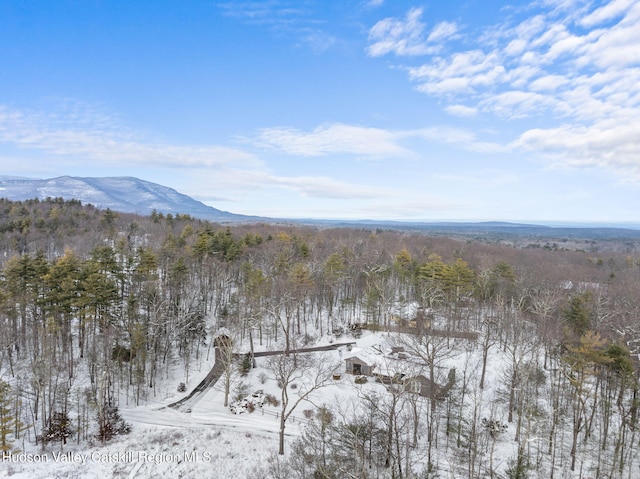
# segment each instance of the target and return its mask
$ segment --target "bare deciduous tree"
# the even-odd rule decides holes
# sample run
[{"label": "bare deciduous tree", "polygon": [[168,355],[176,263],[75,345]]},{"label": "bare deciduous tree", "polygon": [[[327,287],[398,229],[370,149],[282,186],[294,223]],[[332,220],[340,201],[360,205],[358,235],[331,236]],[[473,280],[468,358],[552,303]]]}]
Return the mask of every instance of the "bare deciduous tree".
[{"label": "bare deciduous tree", "polygon": [[298,405],[303,401],[310,401],[314,392],[332,383],[332,373],[337,369],[338,365],[326,358],[300,353],[294,350],[287,355],[283,354],[270,357],[266,364],[267,369],[271,372],[281,389],[281,404],[279,438],[279,454],[284,455],[284,440],[286,423]]}]

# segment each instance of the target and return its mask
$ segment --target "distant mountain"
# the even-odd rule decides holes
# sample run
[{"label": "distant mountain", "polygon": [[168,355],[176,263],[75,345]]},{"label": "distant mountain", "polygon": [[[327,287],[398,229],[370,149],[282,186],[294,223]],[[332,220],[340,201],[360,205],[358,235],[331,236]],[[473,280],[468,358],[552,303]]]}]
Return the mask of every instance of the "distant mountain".
[{"label": "distant mountain", "polygon": [[94,178],[63,176],[49,179],[34,179],[11,176],[0,176],[0,196],[17,202],[35,198],[41,199],[52,198],[76,199],[85,204],[92,204],[101,209],[149,215],[155,210],[164,214],[187,214],[196,218],[220,223],[241,222],[263,222],[331,227],[371,228],[421,232],[433,235],[442,235],[489,241],[510,240],[514,245],[543,244],[547,240],[561,240],[564,248],[567,241],[578,239],[599,240],[640,240],[640,225],[574,225],[562,224],[552,225],[503,222],[499,221],[477,222],[414,222],[383,220],[334,220],[269,218],[241,215],[219,210],[204,204],[171,188],[132,177],[108,177]]},{"label": "distant mountain", "polygon": [[[504,242],[519,247],[543,247],[573,249],[588,249],[591,241],[615,241],[623,243],[628,240],[632,242],[625,245],[625,251],[635,251],[640,249],[640,224],[602,226],[598,225],[560,224],[556,226],[541,224],[514,223],[497,221],[477,222],[414,222],[371,220],[324,220],[304,219],[296,222],[323,227],[370,228],[420,232],[435,236],[457,237],[461,239],[494,242]],[[546,244],[547,242],[557,243],[559,244]]]},{"label": "distant mountain", "polygon": [[150,215],[154,210],[166,214],[186,214],[201,219],[219,222],[253,221],[259,218],[230,213],[206,205],[174,190],[174,189],[132,177],[115,177],[89,178],[65,176],[48,179],[35,179],[5,176],[0,176],[0,196],[15,201],[22,201],[30,199],[63,198],[67,200],[76,199],[85,204],[92,204],[98,208],[144,215]]}]

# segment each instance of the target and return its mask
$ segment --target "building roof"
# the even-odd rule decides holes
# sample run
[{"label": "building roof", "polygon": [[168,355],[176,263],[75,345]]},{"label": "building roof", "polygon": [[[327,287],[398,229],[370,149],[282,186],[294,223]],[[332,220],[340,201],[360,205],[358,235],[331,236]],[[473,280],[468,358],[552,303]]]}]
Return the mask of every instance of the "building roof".
[{"label": "building roof", "polygon": [[365,364],[375,369],[375,374],[392,377],[398,374],[405,374],[414,376],[420,373],[423,368],[410,358],[403,357],[401,353],[393,353],[391,348],[385,348],[378,344],[365,349],[357,348],[353,348],[349,355],[344,358],[345,361],[356,359]]}]

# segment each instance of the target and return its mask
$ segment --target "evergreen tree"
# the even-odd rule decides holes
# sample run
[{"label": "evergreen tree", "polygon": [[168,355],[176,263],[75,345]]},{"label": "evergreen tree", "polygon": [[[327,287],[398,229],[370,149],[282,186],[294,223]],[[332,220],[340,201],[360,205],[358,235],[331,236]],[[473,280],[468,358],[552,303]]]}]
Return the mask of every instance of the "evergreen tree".
[{"label": "evergreen tree", "polygon": [[125,422],[125,420],[120,415],[118,407],[108,403],[100,412],[98,416],[98,424],[99,428],[98,433],[98,438],[103,442],[109,441],[116,435],[128,434],[131,430],[131,425]]},{"label": "evergreen tree", "polygon": [[591,310],[590,305],[592,301],[592,296],[590,292],[583,293],[573,296],[569,301],[568,307],[563,310],[563,315],[570,329],[577,337],[581,337],[587,333],[591,328]]},{"label": "evergreen tree", "polygon": [[459,301],[471,293],[473,290],[475,275],[474,271],[467,265],[469,264],[460,258],[457,258],[456,261],[446,266],[443,275],[444,288],[452,302],[456,302]]},{"label": "evergreen tree", "polygon": [[67,412],[54,412],[46,433],[46,441],[57,441],[61,442],[61,446],[67,442],[67,438],[71,436],[72,432],[72,423]]}]

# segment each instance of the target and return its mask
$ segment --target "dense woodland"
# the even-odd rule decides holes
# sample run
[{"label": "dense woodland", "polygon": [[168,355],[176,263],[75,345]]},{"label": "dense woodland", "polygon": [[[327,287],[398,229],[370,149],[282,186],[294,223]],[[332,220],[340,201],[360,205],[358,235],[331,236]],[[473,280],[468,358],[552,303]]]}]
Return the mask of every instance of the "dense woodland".
[{"label": "dense woodland", "polygon": [[[360,416],[327,410],[319,411],[282,470],[285,477],[345,477],[340,471],[347,465],[354,477],[413,477],[410,448],[421,449],[422,477],[450,477],[438,466],[437,454],[445,449],[456,457],[466,477],[500,477],[491,463],[491,451],[503,433],[518,446],[509,466],[500,473],[510,477],[638,477],[638,369],[631,353],[640,343],[640,255],[638,245],[626,243],[623,248],[589,241],[587,249],[523,248],[402,231],[264,224],[217,225],[182,215],[153,214],[148,217],[103,210],[76,201],[52,200],[16,202],[0,199],[0,444],[4,452],[18,449],[27,442],[47,447],[109,439],[128,430],[117,410],[122,401],[140,405],[153,396],[172,368],[180,367],[186,382],[195,361],[210,348],[222,327],[240,344],[291,352],[324,336],[347,334],[353,324],[380,331],[409,331],[416,341],[404,346],[415,350],[436,377],[454,347],[473,348],[482,359],[475,369],[458,371],[455,389],[445,400],[428,400],[422,409],[392,387],[386,399],[363,397]],[[487,362],[498,351],[509,364],[500,391],[507,417],[486,417],[482,401],[496,401],[496,396],[482,398]],[[409,447],[402,431],[416,431]],[[455,338],[474,333],[462,346]]]}]

